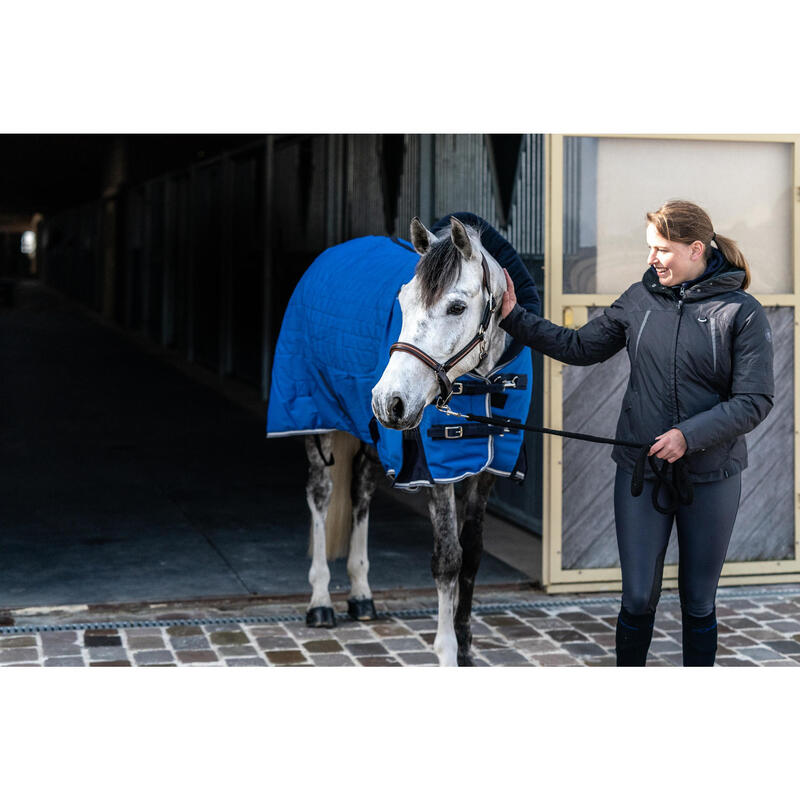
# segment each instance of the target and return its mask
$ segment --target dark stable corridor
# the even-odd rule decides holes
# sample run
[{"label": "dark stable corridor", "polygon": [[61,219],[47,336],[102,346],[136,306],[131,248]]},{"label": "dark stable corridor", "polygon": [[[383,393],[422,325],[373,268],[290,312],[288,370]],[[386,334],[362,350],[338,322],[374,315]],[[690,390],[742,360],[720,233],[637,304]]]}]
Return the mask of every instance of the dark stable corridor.
[{"label": "dark stable corridor", "polygon": [[[100,322],[34,281],[18,283],[14,307],[0,307],[0,607],[146,602],[223,597],[301,595],[309,592],[307,546],[309,517],[304,494],[306,463],[301,438],[266,440],[263,417],[230,400],[219,391],[194,380],[164,360],[151,355],[133,339]],[[430,566],[432,538],[429,521],[386,493],[377,492],[370,512],[370,582],[373,590],[433,588]],[[485,552],[478,576],[478,585],[525,582],[523,574]],[[344,559],[332,563],[332,592],[348,587]]]}]

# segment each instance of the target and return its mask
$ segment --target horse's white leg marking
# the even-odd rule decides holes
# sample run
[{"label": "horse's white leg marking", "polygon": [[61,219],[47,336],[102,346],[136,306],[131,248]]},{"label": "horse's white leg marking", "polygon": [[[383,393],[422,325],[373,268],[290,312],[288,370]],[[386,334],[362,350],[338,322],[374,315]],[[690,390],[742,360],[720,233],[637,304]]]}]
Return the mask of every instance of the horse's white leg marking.
[{"label": "horse's white leg marking", "polygon": [[[325,529],[326,516],[333,486],[330,470],[323,461],[312,436],[306,436],[305,441],[306,450],[309,461],[309,477],[306,490],[307,501],[312,517],[312,561],[309,573],[309,581],[312,587],[312,596],[308,608],[333,607],[329,592],[330,572],[326,558]],[[328,459],[332,453],[332,435],[322,434],[319,438],[321,448]]]},{"label": "horse's white leg marking", "polygon": [[434,643],[434,650],[441,666],[457,666],[457,641],[454,628],[455,607],[458,599],[458,577],[460,569],[462,552],[458,537],[454,490],[452,484],[434,486],[429,491],[428,505],[434,532],[434,551],[432,561],[432,569],[437,588],[438,600],[438,613],[437,632]]},{"label": "horse's white leg marking", "polygon": [[351,585],[350,599],[370,599],[372,595],[367,579],[369,567],[367,546],[368,536],[369,505],[375,490],[381,470],[380,463],[372,448],[362,447],[353,462],[353,474],[351,487],[352,495],[353,523],[347,567]]}]

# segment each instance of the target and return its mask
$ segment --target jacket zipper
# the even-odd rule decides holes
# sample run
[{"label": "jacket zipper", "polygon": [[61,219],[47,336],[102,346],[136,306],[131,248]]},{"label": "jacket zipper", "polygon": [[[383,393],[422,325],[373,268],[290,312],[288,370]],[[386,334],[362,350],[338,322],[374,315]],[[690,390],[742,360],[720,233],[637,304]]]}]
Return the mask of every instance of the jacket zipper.
[{"label": "jacket zipper", "polygon": [[675,412],[673,420],[673,424],[677,424],[680,422],[678,402],[677,377],[677,356],[679,333],[682,318],[682,314],[685,292],[685,287],[682,286],[680,290],[680,298],[678,301],[678,320],[675,337],[673,359],[673,380],[675,404]]}]

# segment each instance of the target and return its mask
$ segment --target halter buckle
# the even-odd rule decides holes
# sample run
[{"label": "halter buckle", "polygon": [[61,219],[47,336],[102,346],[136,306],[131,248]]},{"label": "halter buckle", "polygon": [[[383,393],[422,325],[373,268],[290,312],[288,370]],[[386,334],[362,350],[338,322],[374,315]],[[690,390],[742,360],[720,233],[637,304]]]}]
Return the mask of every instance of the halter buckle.
[{"label": "halter buckle", "polygon": [[451,395],[459,395],[463,394],[463,384],[459,382],[452,383],[451,391]]},{"label": "halter buckle", "polygon": [[459,425],[457,426],[444,426],[444,435],[445,439],[458,439],[462,438],[463,434],[463,427]]}]

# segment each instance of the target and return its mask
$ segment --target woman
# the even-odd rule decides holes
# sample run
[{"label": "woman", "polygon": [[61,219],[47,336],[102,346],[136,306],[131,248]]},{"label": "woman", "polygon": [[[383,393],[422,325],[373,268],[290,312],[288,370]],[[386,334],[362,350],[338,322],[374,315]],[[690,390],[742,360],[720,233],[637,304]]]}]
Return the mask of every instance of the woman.
[{"label": "woman", "polygon": [[[772,407],[773,388],[771,331],[761,305],[745,291],[750,282],[749,266],[733,240],[715,233],[710,219],[704,210],[688,201],[671,201],[647,215],[648,270],[610,308],[577,331],[554,324],[518,306],[510,277],[503,301],[501,326],[517,339],[555,359],[578,366],[602,362],[627,345],[631,371],[618,423],[616,439],[655,442],[648,453],[671,464],[682,457],[694,486],[694,500],[669,516],[656,511],[651,500],[652,484],[636,498],[629,493],[636,450],[615,445],[612,456],[617,465],[615,488],[615,518],[622,574],[622,601],[616,631],[617,666],[645,665],[662,579],[664,558],[674,518],[677,524],[679,551],[679,589],[683,621],[683,665],[713,666],[717,647],[715,594],[740,501],[741,471],[748,465],[744,435],[764,419]],[[655,479],[648,465],[645,483]]]}]

